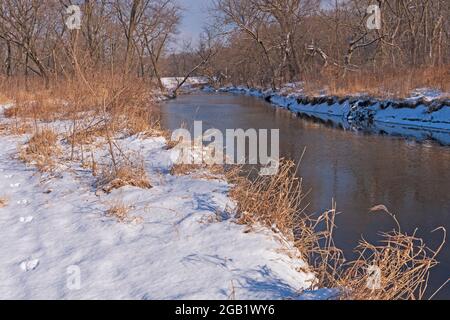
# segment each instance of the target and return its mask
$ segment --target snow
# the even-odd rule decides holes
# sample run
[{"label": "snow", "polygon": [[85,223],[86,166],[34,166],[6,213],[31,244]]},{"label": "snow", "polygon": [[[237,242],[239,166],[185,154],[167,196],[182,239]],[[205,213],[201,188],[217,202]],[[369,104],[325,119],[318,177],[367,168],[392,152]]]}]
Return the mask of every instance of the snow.
[{"label": "snow", "polygon": [[[178,85],[180,83],[184,80],[184,77],[164,77],[160,79],[162,83],[166,89],[171,90],[175,89]],[[205,77],[189,77],[183,85],[183,88],[189,88],[189,87],[201,85],[208,84],[209,80]]]},{"label": "snow", "polygon": [[448,95],[441,91],[436,89],[430,88],[419,88],[412,91],[411,96],[406,99],[412,101],[416,101],[422,99],[423,99],[427,101],[431,101],[447,97]]},{"label": "snow", "polygon": [[428,106],[420,105],[414,109],[406,108],[396,109],[389,107],[383,110],[378,110],[374,118],[377,121],[388,123],[393,123],[412,126],[431,128],[438,129],[450,130],[450,106],[443,107],[437,111],[429,112]]},{"label": "snow", "polygon": [[[0,249],[0,299],[226,299],[233,295],[237,299],[327,299],[333,295],[333,291],[324,290],[300,293],[313,285],[314,277],[293,246],[271,230],[256,226],[249,232],[248,228],[236,223],[231,213],[234,204],[227,195],[230,186],[221,178],[205,180],[194,175],[182,176],[170,176],[172,152],[165,149],[166,141],[162,138],[121,137],[116,141],[127,152],[138,152],[145,160],[145,165],[153,188],[146,190],[133,187],[123,187],[108,194],[95,190],[92,173],[75,161],[66,160],[53,174],[38,173],[35,168],[17,159],[18,148],[27,140],[27,136],[12,136],[0,135],[0,198],[7,198],[7,205],[0,209],[0,227],[2,234]],[[143,218],[141,223],[122,223],[105,215],[105,211],[117,200],[131,207],[130,215]],[[103,161],[107,150],[92,147],[96,158]],[[72,277],[78,269],[80,288],[71,286]],[[60,122],[55,126],[64,127]]]},{"label": "snow", "polygon": [[[334,103],[323,102],[319,103],[306,103],[300,100],[310,97],[304,96],[300,84],[289,84],[276,91],[232,86],[219,89],[218,91],[251,96],[264,99],[276,106],[287,109],[300,115],[305,115],[325,121],[331,120],[334,124],[339,125],[346,129],[378,133],[378,132],[424,140],[428,139],[435,140],[444,145],[450,145],[450,100],[446,99],[448,94],[435,90],[425,88],[415,90],[410,98],[402,100],[378,100],[363,95],[338,101],[335,97]],[[367,101],[371,102],[367,107],[363,104]],[[301,89],[290,90],[294,87]]]}]

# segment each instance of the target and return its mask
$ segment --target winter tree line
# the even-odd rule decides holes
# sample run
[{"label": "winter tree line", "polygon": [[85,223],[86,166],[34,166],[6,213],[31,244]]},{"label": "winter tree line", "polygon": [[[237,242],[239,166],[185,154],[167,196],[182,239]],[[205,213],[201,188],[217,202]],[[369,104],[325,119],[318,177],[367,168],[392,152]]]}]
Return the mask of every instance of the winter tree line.
[{"label": "winter tree line", "polygon": [[[329,73],[342,77],[354,72],[387,70],[425,66],[442,66],[450,61],[449,32],[450,1],[444,0],[334,0],[328,1],[306,0],[214,0],[216,24],[222,26],[227,38],[221,57],[217,57],[216,65],[220,66],[221,75],[240,83],[267,85],[271,80],[274,85],[284,82],[308,79]],[[372,13],[366,9],[373,4],[378,6],[381,17],[380,29],[368,29],[367,22]]]},{"label": "winter tree line", "polygon": [[[21,75],[27,77],[40,76],[48,87],[52,79],[72,76],[79,71],[87,73],[111,72],[136,75],[153,79],[159,86],[162,72],[161,59],[167,52],[167,48],[177,32],[181,17],[181,8],[174,0],[84,0],[80,1],[62,0],[0,0],[0,41],[1,73],[7,77]],[[82,14],[80,28],[72,29],[67,26],[72,13],[68,9],[72,5],[78,5]]]},{"label": "winter tree line", "polygon": [[[178,35],[183,14],[183,0],[0,0],[0,72],[3,77],[21,76],[30,77],[41,77],[45,84],[62,77],[70,77],[78,71],[89,72],[115,72],[142,78],[162,87],[161,77],[203,75],[220,84],[227,83],[268,86],[277,86],[282,83],[312,79],[329,74],[341,78],[360,72],[381,72],[385,70],[403,70],[407,68],[446,68],[450,56],[449,31],[450,2],[446,0],[224,0],[210,0],[208,8],[209,19],[205,23],[204,33],[196,43],[181,43]],[[72,30],[65,25],[68,18],[67,8],[74,4],[79,5],[83,16],[80,30]],[[367,28],[367,21],[373,14],[366,9],[371,5],[377,5],[381,14],[381,26],[375,29]]]}]

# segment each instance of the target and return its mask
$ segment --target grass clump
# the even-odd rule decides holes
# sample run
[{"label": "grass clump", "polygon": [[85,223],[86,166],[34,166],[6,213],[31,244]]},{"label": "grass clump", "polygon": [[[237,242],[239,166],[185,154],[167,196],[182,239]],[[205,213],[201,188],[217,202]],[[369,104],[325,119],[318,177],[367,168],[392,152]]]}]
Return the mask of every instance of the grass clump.
[{"label": "grass clump", "polygon": [[97,179],[97,186],[107,193],[125,186],[132,186],[145,189],[149,189],[152,188],[150,181],[146,172],[143,160],[132,160],[128,159],[117,165],[111,164],[102,166]]},{"label": "grass clump", "polygon": [[[356,250],[358,258],[346,264],[341,275],[336,284],[345,289],[340,299],[355,300],[410,300],[423,299],[426,291],[430,269],[437,264],[436,256],[441,248],[436,251],[427,248],[422,239],[418,238],[414,235],[408,235],[396,230],[381,234],[381,240],[377,246],[361,239],[361,241]],[[379,270],[379,279],[377,280],[376,270]]]},{"label": "grass clump", "polygon": [[35,164],[39,171],[43,172],[51,170],[56,165],[55,158],[60,152],[60,149],[58,145],[58,136],[53,130],[49,129],[42,129],[44,130],[37,131],[28,141],[24,150],[20,154],[20,159],[25,162]]},{"label": "grass clump", "polygon": [[2,197],[0,197],[0,208],[2,208],[6,206],[7,206],[8,202],[8,200],[6,198]]},{"label": "grass clump", "polygon": [[[372,211],[384,211],[392,216],[397,225],[393,231],[380,234],[381,240],[375,245],[362,239],[354,251],[358,254],[354,260],[346,261],[342,250],[337,247],[333,241],[337,212],[335,202],[332,208],[318,216],[308,216],[304,209],[301,181],[297,176],[296,165],[291,161],[282,160],[277,174],[270,176],[255,176],[245,175],[240,168],[227,173],[227,178],[233,185],[230,195],[236,201],[238,222],[251,226],[261,224],[279,233],[286,239],[294,243],[302,258],[316,275],[316,279],[311,288],[315,289],[325,287],[338,289],[337,299],[350,300],[379,300],[406,299],[411,300],[424,298],[431,269],[437,264],[436,257],[443,248],[447,233],[442,227],[443,237],[441,245],[433,250],[427,247],[422,239],[401,231],[400,225],[393,214],[389,213],[385,206],[374,207]],[[379,278],[372,272],[379,271]]]},{"label": "grass clump", "polygon": [[301,181],[296,175],[296,166],[293,161],[281,160],[277,174],[269,176],[262,176],[258,175],[251,179],[247,177],[239,176],[236,171],[227,173],[228,180],[234,185],[229,195],[236,201],[239,215],[239,222],[243,224],[251,225],[257,222],[282,233],[287,236],[290,240],[294,240],[293,234],[294,226],[299,216],[302,212],[302,201],[303,197]]},{"label": "grass clump", "polygon": [[216,175],[220,175],[224,174],[224,168],[222,165],[190,164],[184,164],[175,164],[171,167],[170,174],[176,176],[181,176],[185,175],[194,174],[200,178],[213,178],[218,176]]},{"label": "grass clump", "polygon": [[131,136],[140,134],[146,137],[162,136],[162,129],[160,125],[159,120],[152,109],[148,107],[143,108],[137,107],[132,108],[128,108],[123,117],[125,129],[124,130],[127,134]]},{"label": "grass clump", "polygon": [[450,90],[450,74],[448,65],[442,66],[435,66],[399,68],[394,69],[390,68],[380,68],[349,73],[343,78],[340,70],[331,66],[322,72],[308,75],[304,82],[304,92],[308,95],[318,95],[322,94],[322,90],[326,89],[327,94],[342,97],[364,93],[376,98],[409,98],[413,90],[420,88],[429,88],[441,90],[447,98]]},{"label": "grass clump", "polygon": [[142,223],[142,218],[140,217],[134,217],[130,216],[130,212],[132,208],[131,206],[123,204],[125,203],[119,201],[112,203],[112,204],[105,213],[107,217],[111,217],[116,219],[118,222],[123,223]]}]

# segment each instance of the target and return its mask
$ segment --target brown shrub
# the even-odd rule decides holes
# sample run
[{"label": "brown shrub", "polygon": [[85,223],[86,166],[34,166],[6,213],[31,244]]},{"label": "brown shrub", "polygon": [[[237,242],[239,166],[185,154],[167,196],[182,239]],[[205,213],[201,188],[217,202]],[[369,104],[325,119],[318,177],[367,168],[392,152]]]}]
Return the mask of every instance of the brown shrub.
[{"label": "brown shrub", "polygon": [[320,73],[312,74],[305,76],[305,93],[309,95],[318,95],[322,89],[327,88],[328,95],[333,95],[341,97],[362,93],[366,93],[372,96],[382,98],[405,98],[410,96],[411,92],[415,89],[424,87],[438,89],[445,93],[450,92],[450,68],[448,65],[439,67],[425,67],[388,69],[378,68],[370,70],[353,72],[347,73],[346,78],[342,77],[342,70],[331,70],[327,69]]},{"label": "brown shrub", "polygon": [[94,125],[88,124],[84,127],[81,123],[78,128],[74,131],[66,133],[65,138],[69,144],[74,145],[85,145],[90,144],[94,142],[96,138],[103,137],[107,136],[107,132],[108,128],[103,122],[102,123],[98,123]]},{"label": "brown shrub", "polygon": [[58,137],[56,133],[50,129],[43,129],[43,130],[36,132],[29,140],[26,145],[25,149],[20,153],[19,158],[25,162],[32,163],[36,165],[39,171],[46,171],[50,170],[54,167],[55,163],[55,157],[60,153],[60,149],[58,145]]},{"label": "brown shrub", "polygon": [[56,97],[50,96],[52,92],[38,92],[32,95],[28,94],[24,95],[18,94],[15,100],[14,106],[8,108],[4,113],[6,118],[17,118],[38,120],[47,121],[53,121],[57,119],[66,119],[68,115],[69,106]]},{"label": "brown shrub", "polygon": [[16,106],[12,106],[7,108],[6,108],[3,113],[6,118],[16,118],[18,114],[19,110],[20,109]]},{"label": "brown shrub", "polygon": [[[428,281],[430,269],[437,265],[436,256],[442,248],[434,251],[426,247],[422,239],[396,231],[381,234],[382,239],[379,245],[374,245],[362,239],[356,250],[358,258],[345,265],[336,285],[343,289],[341,299],[362,300],[410,300],[423,299]],[[379,276],[378,283],[372,282]],[[379,275],[375,273],[379,270]]]},{"label": "brown shrub", "polygon": [[261,223],[266,226],[282,233],[292,240],[294,240],[293,233],[294,224],[302,210],[301,202],[303,198],[301,182],[296,175],[296,166],[292,161],[282,160],[277,174],[269,176],[261,176],[257,175],[254,179],[239,176],[236,171],[227,173],[228,180],[235,185],[231,190],[230,195],[237,203],[240,223],[251,225],[256,222]]},{"label": "brown shrub", "polygon": [[142,218],[140,217],[131,217],[129,214],[132,208],[132,207],[124,204],[123,202],[117,201],[112,204],[109,209],[105,213],[107,217],[111,217],[117,219],[118,222],[125,223],[142,223]]},{"label": "brown shrub", "polygon": [[0,126],[0,132],[2,132],[6,134],[19,135],[30,133],[33,131],[33,127],[30,123],[21,121],[16,121],[13,123],[1,123]]},{"label": "brown shrub", "polygon": [[124,131],[130,136],[134,135],[141,134],[147,137],[162,136],[162,130],[158,118],[154,112],[150,107],[140,108],[136,107],[134,108],[127,108],[123,113],[121,117],[123,121],[124,127]]},{"label": "brown shrub", "polygon": [[[428,249],[422,239],[400,232],[400,226],[394,215],[390,214],[384,206],[373,207],[375,211],[384,210],[393,217],[398,226],[398,230],[381,234],[381,242],[375,246],[362,239],[356,250],[358,256],[355,260],[346,262],[342,250],[336,247],[333,238],[337,213],[335,202],[330,210],[317,217],[308,216],[303,211],[301,182],[297,177],[294,162],[282,160],[279,171],[275,176],[249,178],[241,173],[242,169],[238,168],[226,174],[230,182],[234,185],[229,195],[237,202],[237,216],[239,222],[249,225],[260,223],[273,230],[280,233],[287,239],[294,242],[302,257],[316,275],[316,279],[312,289],[323,287],[339,289],[338,299],[377,299],[381,300],[402,299],[423,299],[431,270],[437,263],[436,257],[443,247],[446,236],[445,229],[442,244],[435,250]],[[377,288],[368,285],[374,275],[369,271],[375,266],[381,273],[381,280]]]},{"label": "brown shrub", "polygon": [[127,185],[145,189],[149,189],[152,187],[150,183],[149,179],[145,170],[144,162],[141,160],[127,160],[115,166],[112,164],[102,166],[97,178],[97,187],[100,187],[104,191],[108,193],[115,189],[118,189]]}]

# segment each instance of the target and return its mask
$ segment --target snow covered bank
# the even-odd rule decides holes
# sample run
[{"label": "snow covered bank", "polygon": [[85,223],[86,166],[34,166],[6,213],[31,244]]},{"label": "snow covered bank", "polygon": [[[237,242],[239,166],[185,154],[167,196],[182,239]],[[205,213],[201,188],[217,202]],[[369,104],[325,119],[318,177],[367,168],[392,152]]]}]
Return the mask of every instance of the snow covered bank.
[{"label": "snow covered bank", "polygon": [[[288,298],[311,299],[328,298],[333,292],[325,290],[300,294],[311,286],[315,276],[308,272],[308,266],[300,259],[297,250],[271,231],[264,228],[249,232],[246,227],[235,223],[230,212],[234,205],[227,195],[229,185],[222,179],[204,179],[195,175],[175,176],[170,175],[172,151],[167,150],[165,138],[120,137],[115,141],[127,153],[139,153],[142,157],[152,185],[151,190],[126,186],[107,194],[95,188],[95,178],[90,170],[81,164],[80,154],[75,153],[73,160],[66,159],[52,173],[40,173],[32,166],[28,166],[18,159],[18,150],[27,140],[27,136],[14,136],[2,134],[0,138],[0,198],[5,200],[5,205],[0,208],[0,228],[2,232],[2,244],[0,248],[0,299],[226,299],[230,297],[238,299],[284,299]],[[104,214],[110,206],[119,201],[129,207],[131,216],[141,218],[135,223],[122,223]],[[107,157],[107,151],[101,144],[85,146],[86,155],[91,152],[99,162]],[[80,287],[75,287],[73,280],[78,276]],[[60,140],[61,148],[66,149],[71,147]],[[64,126],[64,122],[55,124],[56,129]]]},{"label": "snow covered bank", "polygon": [[246,95],[261,98],[275,105],[289,110],[296,113],[300,116],[306,116],[326,122],[330,122],[345,129],[385,134],[415,138],[419,140],[434,140],[444,145],[450,145],[450,99],[444,98],[436,91],[431,95],[423,90],[419,90],[410,98],[402,100],[381,100],[365,96],[349,97],[341,98],[330,96],[309,97],[301,94],[277,92],[270,90],[251,89],[244,87],[232,87],[220,88],[218,91]]},{"label": "snow covered bank", "polygon": [[[189,77],[184,84],[183,83],[182,89],[188,91],[199,86],[208,84],[209,80],[205,77]],[[182,77],[162,77],[161,81],[165,88],[167,88],[169,91],[174,89],[185,79]]]}]

